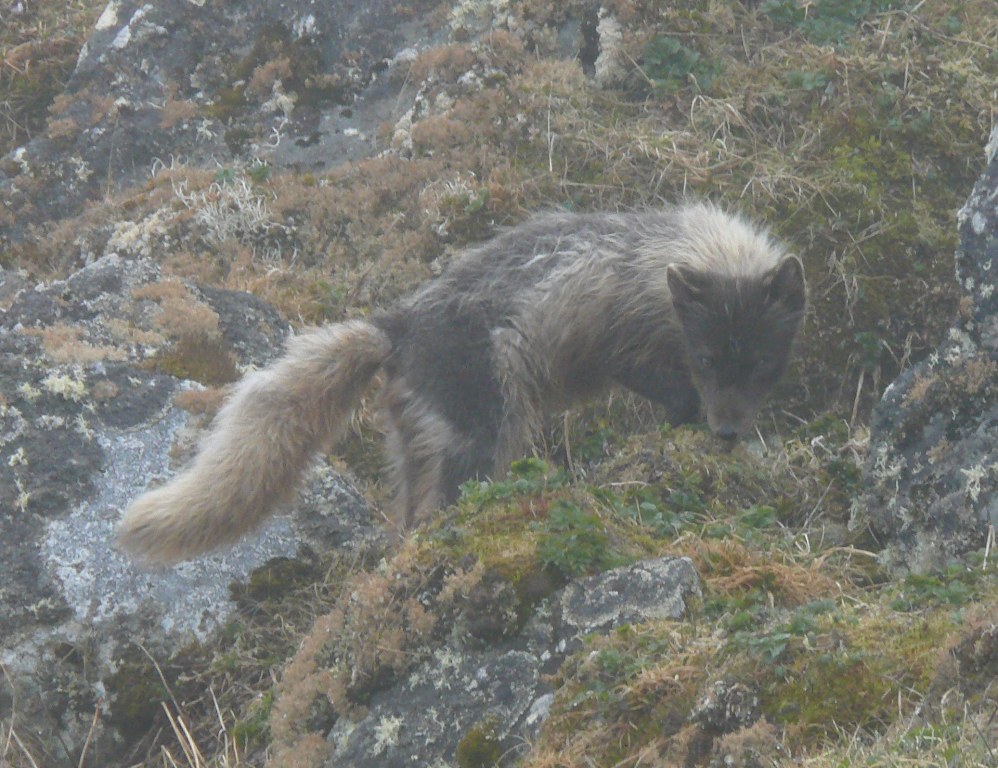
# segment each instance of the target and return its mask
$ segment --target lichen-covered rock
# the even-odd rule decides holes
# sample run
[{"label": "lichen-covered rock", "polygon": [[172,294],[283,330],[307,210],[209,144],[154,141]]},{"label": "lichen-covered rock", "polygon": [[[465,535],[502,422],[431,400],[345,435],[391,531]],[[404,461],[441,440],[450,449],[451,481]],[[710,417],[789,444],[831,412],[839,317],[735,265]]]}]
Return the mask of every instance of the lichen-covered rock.
[{"label": "lichen-covered rock", "polygon": [[168,164],[178,159],[208,165],[256,158],[281,167],[320,168],[372,153],[377,126],[394,115],[403,80],[382,77],[397,54],[420,39],[424,45],[434,37],[431,12],[436,0],[408,3],[403,9],[385,0],[320,3],[298,0],[277,4],[260,0],[236,3],[218,3],[193,0],[110,0],[82,51],[67,89],[54,103],[46,132],[12,153],[0,167],[0,190],[10,211],[13,238],[25,237],[29,224],[56,219],[78,212],[85,202],[105,193],[108,183],[121,190],[148,176],[156,162]]},{"label": "lichen-covered rock", "polygon": [[700,579],[690,559],[666,557],[637,563],[571,582],[538,611],[516,636],[484,648],[454,633],[405,679],[372,696],[366,716],[356,724],[341,716],[329,736],[335,747],[327,763],[330,768],[388,768],[408,766],[494,764],[474,761],[484,755],[508,765],[519,755],[545,719],[553,697],[542,676],[556,670],[567,654],[579,649],[585,636],[631,623],[665,619],[683,619],[692,600],[701,596]]},{"label": "lichen-covered rock", "polygon": [[704,693],[692,714],[691,719],[699,723],[707,730],[713,733],[728,733],[754,724],[759,718],[759,698],[757,693],[743,683],[723,679],[714,681]]},{"label": "lichen-covered rock", "polygon": [[699,594],[699,578],[691,561],[686,558],[667,558],[641,562],[591,577],[574,581],[566,587],[560,601],[562,621],[582,634],[600,630],[605,631],[622,625],[682,616],[691,595]]},{"label": "lichen-covered rock", "polygon": [[[155,263],[109,255],[60,282],[10,292],[6,311],[0,310],[0,592],[0,720],[22,726],[49,765],[63,764],[86,741],[97,711],[99,728],[91,735],[91,755],[109,756],[133,719],[124,710],[129,697],[115,685],[133,685],[114,676],[123,656],[140,646],[162,659],[221,625],[234,608],[228,588],[270,558],[294,556],[302,539],[314,545],[359,543],[379,534],[361,497],[327,468],[320,471],[302,497],[299,525],[284,515],[262,534],[229,551],[163,571],[142,571],[114,549],[114,528],[125,506],[148,485],[174,471],[194,441],[204,387],[163,373],[164,361],[212,375],[238,376],[238,368],[262,365],[279,350],[289,327],[270,306],[246,294],[200,288],[162,276]],[[225,365],[192,364],[183,354],[183,339],[196,338],[217,356],[228,357]]]},{"label": "lichen-covered rock", "polygon": [[960,246],[956,255],[956,274],[963,296],[960,316],[942,345],[930,357],[906,371],[886,391],[874,414],[870,448],[865,473],[869,490],[854,505],[852,527],[868,526],[884,546],[883,559],[895,568],[923,572],[939,568],[954,558],[985,547],[990,528],[998,527],[998,129],[996,125],[987,150],[988,165],[959,216]]}]

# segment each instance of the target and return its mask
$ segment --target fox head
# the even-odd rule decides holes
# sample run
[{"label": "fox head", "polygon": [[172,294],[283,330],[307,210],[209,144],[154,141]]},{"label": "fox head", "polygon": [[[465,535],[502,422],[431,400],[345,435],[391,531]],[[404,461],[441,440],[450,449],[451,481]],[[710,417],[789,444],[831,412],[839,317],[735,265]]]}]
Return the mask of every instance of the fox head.
[{"label": "fox head", "polygon": [[776,266],[760,275],[732,276],[711,272],[683,263],[668,266],[667,278],[674,308],[683,333],[691,377],[703,403],[711,430],[724,440],[734,440],[748,431],[762,402],[785,370],[795,336],[805,312],[806,292],[802,264],[795,256],[787,256]]}]

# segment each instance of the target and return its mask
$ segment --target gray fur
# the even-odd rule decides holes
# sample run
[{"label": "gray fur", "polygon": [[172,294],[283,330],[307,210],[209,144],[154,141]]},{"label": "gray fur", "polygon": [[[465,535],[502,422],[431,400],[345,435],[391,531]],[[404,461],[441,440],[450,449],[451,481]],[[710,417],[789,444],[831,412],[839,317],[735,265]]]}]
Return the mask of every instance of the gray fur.
[{"label": "gray fur", "polygon": [[[744,432],[783,369],[804,310],[805,294],[801,265],[759,229],[712,206],[698,204],[638,213],[544,213],[472,250],[402,304],[366,322],[330,326],[307,337],[269,370],[253,376],[266,386],[243,384],[221,414],[194,464],[170,484],[136,500],[122,524],[121,544],[146,560],[173,561],[232,540],[256,525],[293,487],[313,451],[328,443],[340,428],[354,402],[380,367],[386,380],[381,399],[401,521],[407,528],[455,497],[463,480],[503,473],[511,461],[527,452],[546,414],[619,384],[663,404],[673,424],[694,421],[703,405],[712,429],[726,439]],[[278,422],[285,426],[266,443],[246,451],[245,440]],[[261,492],[248,479],[276,475],[271,467],[281,467],[274,485]],[[315,399],[308,403],[281,395],[285,387]],[[240,480],[218,481],[221,467]],[[253,514],[239,518],[247,503]]]}]

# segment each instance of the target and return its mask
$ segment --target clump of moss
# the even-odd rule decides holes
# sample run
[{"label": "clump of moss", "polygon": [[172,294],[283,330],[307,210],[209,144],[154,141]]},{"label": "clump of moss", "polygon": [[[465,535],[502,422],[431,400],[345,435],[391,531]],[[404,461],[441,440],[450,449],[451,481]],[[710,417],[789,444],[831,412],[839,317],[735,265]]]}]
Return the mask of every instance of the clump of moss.
[{"label": "clump of moss", "polygon": [[455,752],[455,759],[459,768],[492,768],[499,764],[504,752],[496,728],[496,721],[486,718],[470,728],[458,743]]},{"label": "clump of moss", "polygon": [[118,661],[116,671],[107,679],[106,686],[110,694],[108,722],[122,733],[138,734],[148,732],[162,717],[162,702],[170,700],[170,692],[160,674],[166,674],[175,677],[176,670],[164,663],[159,666],[136,645],[128,645]]},{"label": "clump of moss", "polygon": [[787,727],[787,741],[793,748],[821,743],[837,729],[873,731],[888,727],[898,716],[899,705],[908,711],[918,705],[920,695],[929,689],[939,662],[939,649],[957,628],[952,618],[944,615],[911,618],[877,610],[865,614],[848,611],[832,612],[816,619],[810,631],[787,645],[771,675],[761,675],[762,710],[772,721]]},{"label": "clump of moss", "polygon": [[[701,644],[693,625],[654,622],[638,627],[625,626],[610,636],[590,638],[585,649],[569,658],[556,675],[557,695],[537,745],[523,764],[530,766],[557,765],[582,766],[587,759],[602,765],[626,764],[655,753],[649,747],[664,744],[669,737],[683,730],[696,703],[697,693],[706,680],[708,660],[707,647]],[[687,753],[685,749],[678,763],[683,763]]]},{"label": "clump of moss", "polygon": [[289,558],[274,558],[252,572],[245,583],[234,583],[231,587],[232,597],[239,604],[244,605],[257,604],[279,600],[289,595],[294,591],[315,583],[322,575],[319,564],[316,559],[304,556],[293,559]]},{"label": "clump of moss", "polygon": [[153,360],[154,366],[160,372],[183,379],[188,379],[210,386],[216,386],[231,383],[240,378],[235,355],[220,338],[204,333],[188,333],[178,338],[171,348],[163,352]]},{"label": "clump of moss", "polygon": [[260,699],[251,706],[247,714],[233,725],[231,733],[236,742],[244,751],[248,748],[265,744],[268,740],[269,735],[268,720],[274,697],[273,688],[264,692]]}]

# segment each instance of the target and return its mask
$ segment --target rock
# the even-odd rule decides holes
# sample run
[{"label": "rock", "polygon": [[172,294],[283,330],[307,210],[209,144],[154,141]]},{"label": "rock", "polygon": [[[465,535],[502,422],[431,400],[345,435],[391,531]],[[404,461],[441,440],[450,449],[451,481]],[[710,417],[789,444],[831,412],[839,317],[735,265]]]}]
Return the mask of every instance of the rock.
[{"label": "rock", "polygon": [[883,544],[883,561],[904,571],[925,572],[941,568],[954,558],[985,547],[989,534],[998,524],[998,289],[998,125],[992,132],[985,171],[959,215],[960,244],[956,256],[956,274],[963,296],[960,316],[950,330],[947,338],[931,356],[904,372],[886,391],[875,411],[865,475],[867,491],[854,504],[851,527],[867,527]]},{"label": "rock", "polygon": [[174,455],[177,445],[192,446],[200,417],[177,406],[178,401],[204,388],[159,370],[174,343],[197,330],[240,367],[262,365],[278,351],[289,328],[272,308],[250,295],[198,287],[162,277],[155,263],[110,255],[61,281],[35,288],[21,287],[0,317],[0,557],[0,658],[6,675],[0,683],[0,721],[26,723],[54,765],[81,749],[97,709],[101,723],[91,744],[92,754],[109,755],[128,733],[115,731],[115,722],[123,725],[114,675],[120,659],[139,644],[156,657],[167,658],[193,640],[202,640],[226,621],[234,607],[228,587],[273,557],[293,557],[303,542],[313,547],[359,547],[380,534],[359,494],[327,468],[320,469],[302,496],[298,518],[281,516],[261,534],[228,551],[165,570],[149,571],[136,567],[113,548],[114,527],[126,505],[149,484],[171,474],[183,459]]},{"label": "rock", "polygon": [[[430,94],[422,84],[409,81],[409,67],[420,52],[453,39],[487,41],[493,30],[504,28],[535,47],[542,40],[559,55],[591,67],[598,45],[595,35],[597,5],[567,8],[554,19],[523,17],[493,3],[465,0],[446,13],[437,1],[423,0],[402,4],[381,0],[346,0],[335,2],[244,0],[236,4],[186,0],[110,0],[83,48],[65,91],[55,99],[45,131],[0,159],[0,244],[29,242],[35,229],[79,214],[111,194],[132,191],[160,171],[186,166],[224,174],[255,165],[316,174],[345,163],[389,151],[411,151],[413,124],[451,100],[445,93]],[[469,72],[458,88],[480,88],[491,72]]]},{"label": "rock", "polygon": [[580,634],[608,630],[622,625],[658,619],[676,618],[684,614],[689,596],[696,593],[699,578],[691,561],[686,558],[666,558],[646,561],[573,582],[565,588],[561,601],[561,614],[563,622]]},{"label": "rock", "polygon": [[[384,768],[452,764],[456,754],[483,754],[508,765],[537,733],[554,698],[542,675],[554,671],[568,654],[580,648],[585,635],[609,631],[624,624],[685,617],[690,600],[701,596],[700,580],[690,559],[665,557],[636,563],[572,582],[551,598],[547,609],[538,610],[516,637],[487,648],[470,647],[455,633],[403,681],[373,695],[366,717],[356,724],[340,717],[329,738],[337,747],[326,764],[330,768]],[[469,765],[492,765],[487,762],[460,762]]]},{"label": "rock", "polygon": [[47,131],[12,153],[0,167],[17,170],[6,178],[0,170],[0,192],[9,199],[12,238],[23,239],[32,222],[46,222],[79,212],[85,202],[104,195],[109,184],[121,191],[148,177],[155,165],[182,161],[209,166],[256,159],[282,168],[317,169],[373,153],[378,125],[396,115],[404,79],[386,76],[399,52],[417,44],[425,46],[438,37],[430,11],[438,4],[422,0],[402,8],[385,0],[356,0],[316,4],[307,0],[207,3],[202,0],[163,0],[152,5],[141,0],[110,0],[85,46],[66,90],[53,106]]},{"label": "rock", "polygon": [[700,724],[708,731],[714,733],[728,733],[754,724],[759,718],[759,698],[757,693],[743,683],[723,679],[714,681],[700,699],[692,715],[692,719]]}]

